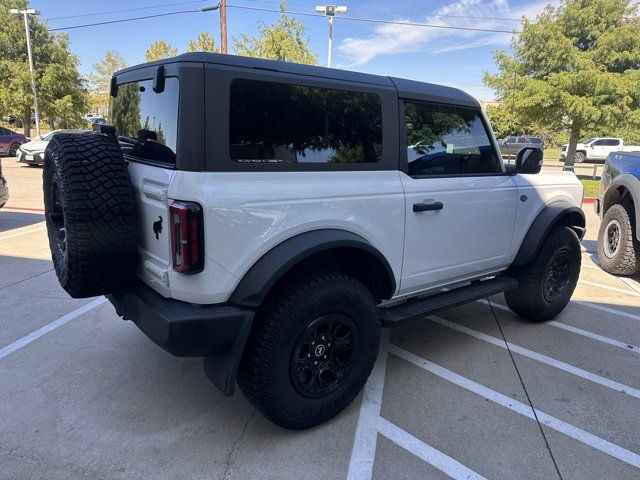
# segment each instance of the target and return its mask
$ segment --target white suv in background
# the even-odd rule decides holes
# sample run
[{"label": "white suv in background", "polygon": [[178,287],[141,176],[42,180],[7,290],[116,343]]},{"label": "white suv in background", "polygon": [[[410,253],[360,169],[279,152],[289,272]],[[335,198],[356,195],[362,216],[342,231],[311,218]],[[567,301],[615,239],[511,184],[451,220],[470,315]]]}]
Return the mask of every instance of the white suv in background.
[{"label": "white suv in background", "polygon": [[[600,160],[604,161],[610,153],[618,151],[623,151],[627,152],[640,151],[640,146],[635,145],[625,146],[622,138],[595,137],[579,142],[576,147],[575,162],[580,163],[587,161]],[[568,143],[561,146],[561,158],[565,160],[568,150]]]}]

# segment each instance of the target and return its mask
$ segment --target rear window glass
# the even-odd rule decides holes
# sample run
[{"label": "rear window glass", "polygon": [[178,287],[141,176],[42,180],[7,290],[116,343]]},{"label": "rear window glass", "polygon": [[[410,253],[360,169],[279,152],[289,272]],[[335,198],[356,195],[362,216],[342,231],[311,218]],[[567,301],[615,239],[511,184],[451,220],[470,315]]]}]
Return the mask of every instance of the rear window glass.
[{"label": "rear window glass", "polygon": [[179,96],[179,80],[174,77],[166,77],[164,91],[160,93],[155,93],[152,88],[152,80],[147,80],[122,84],[118,85],[118,95],[110,99],[110,123],[115,126],[116,134],[128,138],[120,139],[123,153],[149,160],[166,163],[175,163],[177,138],[177,131]]},{"label": "rear window glass", "polygon": [[382,112],[380,96],[374,94],[335,89],[323,88],[272,82],[237,79],[232,82],[230,91],[229,134],[229,153],[233,161],[243,163],[375,163],[381,161],[382,143]]}]

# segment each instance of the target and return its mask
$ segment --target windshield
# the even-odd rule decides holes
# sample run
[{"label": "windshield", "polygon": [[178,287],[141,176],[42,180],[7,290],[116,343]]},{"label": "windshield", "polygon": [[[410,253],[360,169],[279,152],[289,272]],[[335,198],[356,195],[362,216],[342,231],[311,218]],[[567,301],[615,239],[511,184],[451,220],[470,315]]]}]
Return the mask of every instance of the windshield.
[{"label": "windshield", "polygon": [[53,131],[49,133],[42,137],[42,140],[49,141],[57,131]]}]

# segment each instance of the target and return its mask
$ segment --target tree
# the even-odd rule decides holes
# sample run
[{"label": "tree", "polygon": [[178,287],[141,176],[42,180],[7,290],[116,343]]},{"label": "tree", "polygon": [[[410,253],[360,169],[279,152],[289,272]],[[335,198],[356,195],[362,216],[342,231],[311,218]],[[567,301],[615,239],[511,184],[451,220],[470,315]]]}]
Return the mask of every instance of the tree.
[{"label": "tree", "polygon": [[160,60],[176,56],[177,54],[177,49],[171,46],[165,42],[160,40],[151,44],[145,52],[145,61],[150,62]]},{"label": "tree", "polygon": [[294,18],[289,17],[285,14],[286,2],[280,1],[280,16],[278,21],[272,25],[261,22],[258,36],[251,38],[244,34],[238,39],[234,39],[234,51],[238,55],[299,63],[313,65],[317,65],[317,58],[308,47],[309,39],[304,37],[305,31],[304,24]]},{"label": "tree", "polygon": [[[44,24],[31,15],[29,20],[36,85],[41,116],[62,127],[79,127],[84,125],[83,115],[87,107],[87,93],[84,82],[78,72],[78,59],[69,52],[67,35],[57,35],[49,32]],[[28,4],[23,0],[3,0],[0,4],[0,115],[14,114],[21,117],[25,135],[29,136],[34,102],[28,60],[23,18],[8,11],[12,8],[24,9]]]},{"label": "tree", "polygon": [[548,130],[555,131],[565,128],[570,128],[569,147],[565,169],[573,169],[576,144],[583,131],[606,126],[610,131],[623,125],[640,125],[640,20],[635,7],[631,6],[628,0],[563,0],[558,8],[547,6],[534,23],[524,20],[521,34],[513,41],[513,56],[498,50],[494,56],[498,69],[496,74],[485,74],[485,83],[494,88],[499,99],[510,105],[526,120],[544,125]]},{"label": "tree", "polygon": [[98,62],[93,65],[94,73],[89,76],[89,80],[91,87],[89,94],[89,101],[92,112],[98,112],[105,116],[108,108],[110,84],[113,73],[126,67],[126,62],[116,51],[106,51],[104,57]]},{"label": "tree", "polygon": [[217,54],[218,50],[215,45],[215,42],[210,36],[207,32],[203,32],[198,35],[197,40],[189,40],[187,48],[187,52],[213,52]]}]

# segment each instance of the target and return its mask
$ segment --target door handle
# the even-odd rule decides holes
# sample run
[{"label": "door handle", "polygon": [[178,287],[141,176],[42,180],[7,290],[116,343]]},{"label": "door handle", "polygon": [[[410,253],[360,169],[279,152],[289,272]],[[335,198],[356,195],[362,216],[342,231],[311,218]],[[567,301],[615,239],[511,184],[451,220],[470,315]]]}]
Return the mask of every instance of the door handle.
[{"label": "door handle", "polygon": [[433,202],[429,203],[417,203],[413,204],[413,211],[416,212],[431,211],[442,210],[443,208],[443,203],[441,202]]}]

